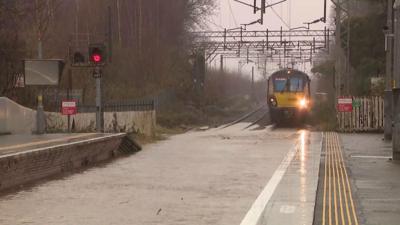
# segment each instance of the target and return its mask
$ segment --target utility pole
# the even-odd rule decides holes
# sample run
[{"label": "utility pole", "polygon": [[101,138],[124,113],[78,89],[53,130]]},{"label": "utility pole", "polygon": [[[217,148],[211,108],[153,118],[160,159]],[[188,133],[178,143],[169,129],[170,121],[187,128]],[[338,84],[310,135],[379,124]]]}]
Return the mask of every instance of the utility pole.
[{"label": "utility pole", "polygon": [[[335,68],[335,80],[336,98],[343,95],[350,95],[351,76],[350,53],[350,30],[351,26],[350,21],[350,0],[335,0],[334,4],[336,8],[336,16],[335,49],[335,55],[336,59]],[[347,19],[347,23],[344,27],[340,25]]]},{"label": "utility pole", "polygon": [[351,30],[351,19],[349,14],[350,8],[350,0],[344,0],[346,1],[347,13],[347,21],[345,33],[344,35],[346,35],[346,43],[344,48],[346,56],[345,69],[345,74],[346,78],[345,89],[346,94],[349,95],[351,94],[350,89],[351,84],[352,80],[351,73],[350,54],[351,54],[350,48]]},{"label": "utility pole", "polygon": [[393,0],[388,0],[387,19],[387,29],[385,29],[385,38],[386,46],[385,44],[386,56],[386,70],[385,85],[384,108],[385,113],[384,122],[384,136],[385,140],[392,140],[392,106],[393,100],[392,91],[393,69],[393,35],[394,37],[393,30]]},{"label": "utility pole", "polygon": [[393,148],[393,160],[400,160],[400,73],[400,61],[398,60],[400,56],[400,0],[395,0],[394,5],[394,54],[393,83],[393,87],[392,91],[393,97],[393,124],[394,122],[393,131],[393,136],[392,134],[393,142],[392,140]]},{"label": "utility pole", "polygon": [[118,31],[118,39],[120,47],[121,47],[122,43],[121,27],[121,23],[120,8],[120,0],[117,0],[116,5],[117,3],[117,15]]},{"label": "utility pole", "polygon": [[251,86],[251,94],[252,100],[255,100],[255,96],[254,83],[254,65],[252,68]]},{"label": "utility pole", "polygon": [[340,57],[341,43],[341,15],[340,0],[336,0],[336,16],[335,20],[336,22],[335,43],[335,56],[336,60],[335,61],[335,99],[342,95],[342,90],[341,92],[342,84],[342,74],[341,67],[342,69]]},{"label": "utility pole", "polygon": [[113,47],[112,45],[113,41],[112,30],[112,15],[111,6],[108,6],[108,22],[107,33],[108,49],[108,62],[111,63],[112,63],[112,51]]},{"label": "utility pole", "polygon": [[[71,99],[72,83],[72,70],[70,67],[68,70],[68,81],[67,96],[67,100],[70,100]],[[67,125],[68,129],[68,132],[71,133],[71,117],[68,113],[67,119],[68,127]]]},{"label": "utility pole", "polygon": [[139,0],[138,2],[139,6],[139,10],[138,29],[138,39],[139,49],[138,49],[140,57],[142,56],[142,47],[143,25],[143,19],[142,4],[142,0]]},{"label": "utility pole", "polygon": [[221,53],[220,58],[220,73],[223,74],[224,72],[224,57]]},{"label": "utility pole", "polygon": [[[37,97],[37,102],[36,123],[36,133],[40,135],[45,133],[46,129],[46,117],[44,112],[43,99],[43,93],[42,89],[39,89],[39,93]],[[41,20],[41,16],[43,12],[40,10],[43,10],[41,5],[40,5],[38,0],[36,0],[35,3],[36,23],[38,35],[38,46],[37,53],[38,59],[43,59],[43,32],[42,27],[43,25]]]}]

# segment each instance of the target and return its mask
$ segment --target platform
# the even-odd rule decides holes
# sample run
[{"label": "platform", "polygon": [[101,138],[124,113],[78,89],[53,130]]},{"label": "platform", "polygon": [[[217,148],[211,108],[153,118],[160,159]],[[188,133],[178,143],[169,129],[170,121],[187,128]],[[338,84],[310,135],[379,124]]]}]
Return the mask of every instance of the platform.
[{"label": "platform", "polygon": [[39,148],[44,148],[49,147],[81,141],[90,140],[94,138],[98,138],[110,136],[111,134],[82,133],[81,133],[79,134],[56,134],[34,135],[29,134],[11,135],[0,135],[0,156],[13,154]]},{"label": "platform", "polygon": [[110,159],[116,156],[121,145],[122,141],[126,134],[98,134],[88,133],[86,134],[59,134],[35,135],[6,135],[0,136],[0,191],[6,190],[55,175],[96,164]]}]

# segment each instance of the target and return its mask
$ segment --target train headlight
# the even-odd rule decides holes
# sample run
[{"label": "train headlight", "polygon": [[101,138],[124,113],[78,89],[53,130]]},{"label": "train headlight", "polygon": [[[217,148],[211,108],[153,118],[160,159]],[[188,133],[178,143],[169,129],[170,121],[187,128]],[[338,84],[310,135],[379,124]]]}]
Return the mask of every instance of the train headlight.
[{"label": "train headlight", "polygon": [[277,105],[277,103],[276,98],[272,97],[269,99],[269,101],[270,105],[274,107],[278,106]]},{"label": "train headlight", "polygon": [[308,107],[308,103],[307,99],[303,98],[304,99],[300,99],[298,103],[298,106],[302,109],[304,109]]}]

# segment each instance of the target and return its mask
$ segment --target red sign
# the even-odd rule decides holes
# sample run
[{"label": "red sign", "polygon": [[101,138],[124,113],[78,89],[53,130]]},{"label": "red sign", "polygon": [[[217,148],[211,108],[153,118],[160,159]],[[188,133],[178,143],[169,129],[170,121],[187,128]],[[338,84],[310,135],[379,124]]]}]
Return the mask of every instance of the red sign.
[{"label": "red sign", "polygon": [[353,110],[353,99],[350,97],[339,97],[338,100],[337,108],[339,112],[352,112]]},{"label": "red sign", "polygon": [[62,102],[62,110],[61,108],[62,115],[73,115],[77,114],[77,101],[75,100],[65,100],[63,101]]}]

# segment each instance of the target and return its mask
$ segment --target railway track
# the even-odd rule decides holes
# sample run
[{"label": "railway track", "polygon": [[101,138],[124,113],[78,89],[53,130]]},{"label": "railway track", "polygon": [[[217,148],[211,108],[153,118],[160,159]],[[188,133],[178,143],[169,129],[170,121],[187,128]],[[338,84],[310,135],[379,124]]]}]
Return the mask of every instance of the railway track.
[{"label": "railway track", "polygon": [[248,113],[236,120],[221,127],[221,129],[224,129],[235,125],[242,122],[250,122],[250,125],[243,129],[246,129],[257,124],[266,120],[264,125],[269,125],[269,121],[268,117],[269,111],[268,106],[265,104]]},{"label": "railway track", "polygon": [[263,126],[271,125],[271,124],[269,116],[269,110],[266,110],[265,112],[256,118],[256,120],[244,128],[244,130],[254,126],[256,125]]}]

